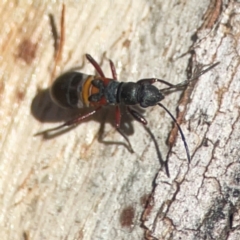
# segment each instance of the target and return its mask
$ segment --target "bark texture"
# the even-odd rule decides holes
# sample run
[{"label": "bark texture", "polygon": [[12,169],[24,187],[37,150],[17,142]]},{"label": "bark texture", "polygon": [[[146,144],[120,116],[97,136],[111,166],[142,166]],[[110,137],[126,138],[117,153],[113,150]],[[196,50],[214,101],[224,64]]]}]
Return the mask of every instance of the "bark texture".
[{"label": "bark texture", "polygon": [[[186,135],[192,156],[191,165],[183,161],[184,153],[179,146],[182,143],[178,140],[169,163],[171,178],[167,179],[160,173],[156,180],[156,186],[144,216],[145,224],[149,231],[149,236],[159,239],[240,239],[240,233],[239,207],[240,193],[240,105],[239,37],[240,4],[232,1],[221,5],[221,12],[217,11],[217,4],[205,21],[202,28],[197,32],[200,41],[195,45],[196,61],[201,64],[206,64],[210,62],[221,62],[217,67],[200,77],[189,97],[189,102],[187,106],[180,105],[180,109],[185,109],[185,123],[181,125]],[[211,23],[214,16],[216,24]]]}]

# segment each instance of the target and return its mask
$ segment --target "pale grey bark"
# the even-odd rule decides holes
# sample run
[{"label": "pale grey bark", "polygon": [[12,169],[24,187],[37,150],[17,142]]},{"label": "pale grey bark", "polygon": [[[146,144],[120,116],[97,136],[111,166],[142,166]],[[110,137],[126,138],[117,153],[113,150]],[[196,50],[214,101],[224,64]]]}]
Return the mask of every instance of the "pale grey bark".
[{"label": "pale grey bark", "polygon": [[192,157],[191,165],[183,161],[184,153],[181,147],[181,140],[178,141],[169,162],[171,178],[167,179],[162,173],[158,175],[154,192],[145,217],[145,224],[155,238],[160,239],[240,239],[239,207],[240,191],[239,177],[240,171],[240,85],[239,54],[240,4],[234,2],[230,2],[223,6],[222,11],[218,17],[218,21],[213,30],[209,33],[209,29],[199,31],[198,35],[204,38],[195,49],[197,63],[205,64],[220,61],[219,66],[205,74],[199,79],[190,96],[189,103],[186,107],[185,123],[181,125],[186,134]]}]

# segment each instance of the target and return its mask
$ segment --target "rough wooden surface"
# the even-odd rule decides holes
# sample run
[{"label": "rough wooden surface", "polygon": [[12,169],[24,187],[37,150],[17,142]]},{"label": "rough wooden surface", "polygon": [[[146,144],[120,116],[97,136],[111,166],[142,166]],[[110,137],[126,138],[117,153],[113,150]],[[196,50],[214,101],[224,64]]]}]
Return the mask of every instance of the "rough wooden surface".
[{"label": "rough wooden surface", "polygon": [[[132,121],[128,124],[122,124],[136,153],[130,154],[123,144],[105,144],[98,141],[98,133],[105,119],[104,140],[125,143],[113,127],[114,119],[113,111],[104,111],[77,127],[50,139],[32,136],[37,132],[57,125],[77,114],[57,108],[50,100],[46,89],[51,85],[54,65],[54,38],[50,19],[54,19],[59,33],[62,4],[48,1],[8,1],[0,3],[0,48],[1,52],[0,63],[0,145],[0,225],[1,239],[143,239],[145,235],[163,239],[201,239],[220,238],[222,233],[230,239],[236,239],[238,232],[239,172],[239,91],[238,54],[239,4],[217,1],[167,1],[65,1],[65,41],[62,58],[56,70],[56,75],[62,72],[78,66],[80,71],[92,74],[95,70],[84,58],[84,53],[89,53],[99,61],[107,76],[110,76],[107,58],[112,59],[116,64],[119,77],[122,81],[136,81],[141,78],[152,77],[162,78],[176,84],[186,78],[186,71],[190,54],[184,55],[192,44],[191,38],[202,24],[209,29],[198,33],[202,37],[207,36],[196,49],[196,61],[205,65],[221,60],[220,65],[200,78],[191,95],[186,114],[181,124],[189,145],[193,163],[188,166],[183,145],[179,136],[169,161],[171,179],[161,170],[154,145],[150,137],[141,125]],[[171,128],[171,121],[163,110],[157,107],[146,110],[146,116],[164,157],[168,149],[165,143]],[[180,91],[166,98],[163,103],[175,114]],[[220,19],[218,26],[209,36],[209,32],[214,26],[214,22]]]},{"label": "rough wooden surface", "polygon": [[[240,221],[239,214],[240,184],[239,180],[240,172],[240,94],[239,50],[240,8],[239,3],[230,2],[223,6],[216,19],[217,23],[209,34],[209,29],[203,29],[198,32],[199,38],[207,36],[195,49],[197,61],[202,64],[221,61],[217,67],[200,78],[191,94],[185,116],[186,122],[181,125],[187,137],[192,155],[192,160],[190,165],[183,161],[184,156],[179,150],[181,146],[179,141],[173,150],[174,154],[170,160],[169,167],[171,174],[171,178],[167,179],[160,172],[156,180],[156,186],[144,215],[145,225],[149,229],[148,235],[160,239],[240,239]],[[212,15],[217,12],[214,8]]]}]

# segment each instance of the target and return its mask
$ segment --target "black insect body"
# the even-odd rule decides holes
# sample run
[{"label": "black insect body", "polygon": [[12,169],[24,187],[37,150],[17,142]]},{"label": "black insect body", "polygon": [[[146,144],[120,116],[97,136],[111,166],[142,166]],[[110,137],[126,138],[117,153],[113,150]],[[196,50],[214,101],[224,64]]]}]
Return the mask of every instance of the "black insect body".
[{"label": "black insect body", "polygon": [[[53,84],[51,90],[51,96],[54,102],[60,106],[66,108],[78,108],[95,107],[95,109],[84,115],[77,116],[77,117],[66,122],[58,127],[41,132],[40,134],[55,130],[78,123],[100,110],[103,106],[110,105],[114,105],[116,109],[115,112],[115,118],[116,120],[115,125],[117,130],[125,139],[128,143],[130,151],[133,151],[130,143],[126,135],[122,131],[120,127],[121,118],[121,114],[119,106],[120,104],[125,105],[128,111],[135,120],[145,125],[147,124],[147,120],[137,111],[130,106],[138,104],[142,107],[145,108],[152,106],[158,105],[163,108],[170,116],[176,124],[179,130],[186,150],[188,160],[190,163],[190,156],[187,144],[183,133],[179,125],[173,115],[159,102],[164,99],[165,94],[188,85],[190,81],[194,80],[220,63],[215,63],[203,71],[197,76],[189,80],[184,81],[176,85],[174,85],[161,79],[153,78],[139,80],[136,82],[121,82],[117,81],[117,76],[115,67],[112,61],[110,59],[110,65],[113,78],[106,78],[99,64],[87,53],[86,57],[95,68],[99,75],[99,76],[88,75],[78,72],[68,72],[58,77]],[[159,89],[152,84],[157,82],[163,83],[168,86],[167,88]]]}]

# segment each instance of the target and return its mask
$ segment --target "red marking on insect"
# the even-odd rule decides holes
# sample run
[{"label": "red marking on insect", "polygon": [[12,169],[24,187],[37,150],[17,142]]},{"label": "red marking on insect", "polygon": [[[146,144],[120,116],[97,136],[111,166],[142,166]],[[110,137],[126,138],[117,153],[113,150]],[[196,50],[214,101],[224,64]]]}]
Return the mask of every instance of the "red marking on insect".
[{"label": "red marking on insect", "polygon": [[[37,134],[37,135],[61,129],[67,126],[78,124],[85,119],[99,111],[103,106],[110,105],[115,106],[115,126],[117,130],[124,138],[128,142],[129,150],[133,153],[133,149],[127,137],[121,129],[120,127],[121,119],[120,104],[125,105],[128,111],[132,116],[136,120],[144,125],[147,125],[147,121],[142,114],[131,107],[134,105],[139,105],[143,108],[157,105],[163,108],[170,116],[176,124],[180,132],[186,151],[188,161],[190,162],[190,156],[188,147],[183,133],[179,125],[174,117],[164,105],[159,102],[164,99],[165,95],[174,90],[187,86],[189,82],[203,74],[220,63],[215,63],[202,72],[197,76],[189,80],[184,81],[178,84],[174,85],[164,80],[156,78],[141,79],[136,82],[121,82],[117,81],[117,76],[115,67],[112,61],[109,60],[113,78],[106,78],[99,64],[87,53],[86,57],[96,70],[100,76],[87,75],[83,73],[73,71],[67,72],[56,79],[51,88],[51,97],[55,103],[64,108],[80,108],[95,107],[95,109],[84,115],[80,115],[75,118],[70,120],[59,126]],[[168,87],[160,89],[153,85],[153,84],[157,82],[167,85]],[[155,138],[151,132],[150,132],[151,137]],[[167,175],[169,175],[167,167],[166,168]]]}]

